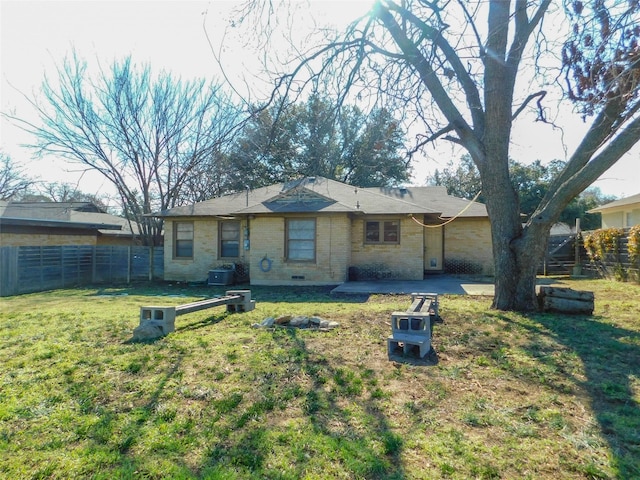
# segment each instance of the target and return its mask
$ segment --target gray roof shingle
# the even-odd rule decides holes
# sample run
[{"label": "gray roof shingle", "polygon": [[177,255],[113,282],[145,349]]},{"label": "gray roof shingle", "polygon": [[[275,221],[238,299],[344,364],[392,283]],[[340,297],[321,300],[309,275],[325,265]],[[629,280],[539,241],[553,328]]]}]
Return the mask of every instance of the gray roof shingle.
[{"label": "gray roof shingle", "polygon": [[431,214],[449,218],[459,214],[463,217],[487,217],[486,209],[483,204],[447,195],[445,187],[419,187],[391,188],[387,187],[361,188],[339,182],[322,177],[308,177],[292,182],[278,184],[223,196],[185,206],[176,207],[153,215],[160,217],[224,216],[277,213],[300,213],[315,212],[332,213],[393,214]]},{"label": "gray roof shingle", "polygon": [[90,202],[14,202],[0,201],[0,222],[7,224],[34,225],[53,227],[65,227],[97,229],[106,233],[122,235],[131,235],[131,230],[126,219],[109,214]]},{"label": "gray roof shingle", "polygon": [[612,209],[626,206],[638,203],[640,205],[640,193],[614,201],[597,207],[590,210],[586,213],[594,213],[606,211]]}]

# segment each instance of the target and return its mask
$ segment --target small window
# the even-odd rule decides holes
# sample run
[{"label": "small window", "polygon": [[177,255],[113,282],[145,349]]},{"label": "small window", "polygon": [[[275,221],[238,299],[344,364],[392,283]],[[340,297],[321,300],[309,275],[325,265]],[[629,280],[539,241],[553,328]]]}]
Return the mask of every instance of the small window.
[{"label": "small window", "polygon": [[380,243],[380,222],[366,222],[366,230],[365,235],[366,243]]},{"label": "small window", "polygon": [[287,236],[286,241],[287,259],[293,261],[315,261],[316,225],[315,219],[289,219],[287,222]]},{"label": "small window", "polygon": [[219,227],[219,257],[239,257],[240,249],[240,222],[236,221],[226,221],[224,222],[220,222]]},{"label": "small window", "polygon": [[192,222],[174,222],[173,225],[174,247],[174,258],[193,258],[193,254],[194,226]]},{"label": "small window", "polygon": [[399,244],[399,221],[395,220],[388,220],[386,221],[365,221],[365,243],[372,244]]}]

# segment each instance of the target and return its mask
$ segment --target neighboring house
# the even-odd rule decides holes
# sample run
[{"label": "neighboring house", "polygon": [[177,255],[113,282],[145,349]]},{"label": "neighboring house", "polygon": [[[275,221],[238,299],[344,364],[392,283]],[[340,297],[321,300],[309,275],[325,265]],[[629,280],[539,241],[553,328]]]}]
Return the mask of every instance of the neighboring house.
[{"label": "neighboring house", "polygon": [[635,195],[611,202],[588,211],[587,213],[601,213],[602,228],[629,228],[640,223],[640,193]]},{"label": "neighboring house", "polygon": [[563,222],[557,222],[551,226],[550,233],[551,236],[561,236],[572,235],[576,230],[569,225]]},{"label": "neighboring house", "polygon": [[133,234],[126,219],[108,214],[90,202],[12,202],[0,201],[0,246],[43,246],[76,245],[137,245],[137,236]]},{"label": "neighboring house", "polygon": [[165,280],[178,281],[204,281],[208,276],[209,270],[232,264],[240,264],[249,269],[250,283],[254,285],[337,284],[356,278],[422,279],[426,273],[444,271],[448,265],[460,270],[491,274],[493,267],[490,226],[485,205],[447,195],[445,187],[360,188],[321,177],[310,177],[286,183],[250,190],[160,212],[153,216],[164,218]]}]

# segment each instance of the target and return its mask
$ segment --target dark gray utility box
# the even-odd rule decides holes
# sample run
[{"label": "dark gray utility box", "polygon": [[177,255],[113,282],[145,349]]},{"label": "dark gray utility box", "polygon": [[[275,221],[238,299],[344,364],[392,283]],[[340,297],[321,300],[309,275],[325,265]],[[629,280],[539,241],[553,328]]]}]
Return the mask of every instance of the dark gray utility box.
[{"label": "dark gray utility box", "polygon": [[234,278],[234,271],[227,269],[215,269],[209,271],[208,278],[208,285],[232,285]]}]

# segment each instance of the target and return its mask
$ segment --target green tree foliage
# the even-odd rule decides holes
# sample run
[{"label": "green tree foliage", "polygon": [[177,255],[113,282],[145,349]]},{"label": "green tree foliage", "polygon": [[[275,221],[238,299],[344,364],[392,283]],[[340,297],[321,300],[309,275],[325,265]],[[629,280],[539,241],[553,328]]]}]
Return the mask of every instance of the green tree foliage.
[{"label": "green tree foliage", "polygon": [[[433,175],[427,178],[427,183],[431,185],[440,186],[446,186],[448,194],[461,198],[472,199],[482,190],[480,175],[470,156],[466,154],[461,157],[459,162],[450,161],[444,169],[436,169]],[[484,199],[481,193],[477,200],[483,202]]]},{"label": "green tree foliage", "polygon": [[597,187],[590,187],[583,192],[577,197],[572,200],[563,211],[559,220],[572,225],[576,218],[580,218],[580,223],[581,229],[590,231],[601,228],[601,215],[586,213],[590,210],[601,205],[614,201],[615,197],[602,194],[601,190]]},{"label": "green tree foliage", "polygon": [[[544,165],[539,159],[530,164],[522,164],[511,158],[509,162],[512,184],[519,197],[521,212],[525,217],[524,221],[533,214],[542,199],[548,192],[552,181],[566,166],[566,162],[559,160],[554,160]],[[428,184],[445,186],[449,194],[468,199],[472,199],[481,189],[481,182],[480,175],[470,156],[465,154],[458,163],[450,162],[443,170],[437,170],[427,180]],[[600,205],[613,201],[614,197],[603,195],[599,188],[592,186],[570,201],[559,217],[559,221],[574,226],[576,218],[580,219],[581,229],[586,230],[592,230],[600,227],[600,216],[596,214],[588,214],[587,211]],[[477,198],[480,202],[485,201],[482,194]]]},{"label": "green tree foliage", "polygon": [[218,197],[236,189],[234,182],[239,185],[237,181],[237,167],[233,162],[227,150],[229,146],[225,145],[214,151],[207,158],[192,169],[191,174],[185,178],[184,183],[185,188],[181,190],[180,195],[176,202],[177,205],[183,205],[190,204]]},{"label": "green tree foliage", "polygon": [[301,176],[322,176],[362,187],[397,184],[409,179],[408,161],[402,152],[404,145],[404,133],[390,112],[384,109],[376,109],[368,115],[355,106],[343,106],[339,109],[335,103],[313,94],[305,103],[291,105],[283,109],[276,106],[260,111],[248,121],[231,149],[230,156],[232,175],[231,188],[237,190],[248,186],[254,188],[292,179]]},{"label": "green tree foliage", "polygon": [[294,164],[296,157],[296,151],[294,141],[296,126],[289,111],[280,113],[273,109],[265,109],[252,116],[243,129],[231,148],[231,156],[233,165],[231,173],[230,188],[234,190],[264,186],[288,179],[295,174]]}]

